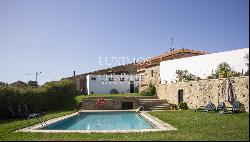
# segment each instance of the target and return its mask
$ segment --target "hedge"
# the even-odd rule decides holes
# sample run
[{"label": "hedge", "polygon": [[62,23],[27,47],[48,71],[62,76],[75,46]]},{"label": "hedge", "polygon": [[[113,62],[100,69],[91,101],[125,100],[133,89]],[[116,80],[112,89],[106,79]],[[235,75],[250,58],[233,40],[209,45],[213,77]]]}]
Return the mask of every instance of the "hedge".
[{"label": "hedge", "polygon": [[63,108],[66,106],[74,105],[74,96],[78,95],[74,82],[70,80],[61,80],[63,81],[51,82],[47,83],[39,87],[33,87],[17,88],[9,86],[0,86],[0,118],[5,118],[9,116],[8,106],[11,106],[16,112],[17,110],[17,106],[21,104],[21,108],[25,103],[28,107],[29,111],[34,112],[46,111],[53,110],[61,108]]}]

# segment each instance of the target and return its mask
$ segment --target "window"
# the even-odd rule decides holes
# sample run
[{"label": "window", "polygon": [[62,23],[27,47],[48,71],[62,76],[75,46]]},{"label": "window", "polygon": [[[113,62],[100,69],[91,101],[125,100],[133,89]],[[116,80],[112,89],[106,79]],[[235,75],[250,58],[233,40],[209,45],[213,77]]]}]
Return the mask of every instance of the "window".
[{"label": "window", "polygon": [[120,78],[120,81],[124,81],[124,78]]},{"label": "window", "polygon": [[151,77],[153,77],[153,75],[154,71],[152,69],[151,71]]},{"label": "window", "polygon": [[114,81],[114,79],[113,78],[109,78],[109,81]]},{"label": "window", "polygon": [[91,77],[91,80],[96,80],[96,78],[95,77]]}]

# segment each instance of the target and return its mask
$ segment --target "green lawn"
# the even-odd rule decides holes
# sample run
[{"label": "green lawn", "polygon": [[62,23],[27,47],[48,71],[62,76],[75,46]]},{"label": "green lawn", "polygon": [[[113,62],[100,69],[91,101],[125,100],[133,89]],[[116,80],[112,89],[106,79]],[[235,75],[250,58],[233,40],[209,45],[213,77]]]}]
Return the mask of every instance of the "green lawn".
[{"label": "green lawn", "polygon": [[[13,133],[14,130],[28,126],[30,124],[34,124],[35,122],[33,119],[30,123],[26,120],[8,120],[0,121],[0,140],[72,140],[70,141],[77,140],[125,140],[178,140],[249,140],[249,113],[233,114],[205,113],[199,112],[195,112],[192,110],[188,111],[178,111],[150,112],[151,115],[155,116],[179,129],[177,131],[161,132],[140,133],[128,134],[94,134],[60,133],[58,134],[54,133],[50,134],[42,133]],[[66,111],[64,112],[60,112],[48,113],[44,117],[45,119],[49,119],[63,115],[68,114],[74,111]]]},{"label": "green lawn", "polygon": [[100,98],[98,97],[102,98],[100,97],[107,98],[122,97],[138,97],[142,96],[138,93],[128,93],[126,94],[98,94],[84,95],[77,96],[75,99],[79,102],[83,99],[86,98]]}]

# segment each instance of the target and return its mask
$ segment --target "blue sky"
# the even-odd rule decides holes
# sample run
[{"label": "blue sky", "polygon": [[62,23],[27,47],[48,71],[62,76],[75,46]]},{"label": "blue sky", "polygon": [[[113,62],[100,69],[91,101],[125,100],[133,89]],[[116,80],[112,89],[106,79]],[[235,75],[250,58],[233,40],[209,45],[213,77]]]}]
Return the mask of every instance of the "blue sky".
[{"label": "blue sky", "polygon": [[35,79],[35,72],[42,72],[38,78],[39,84],[53,80],[58,80],[64,77],[72,76],[74,70],[78,74],[103,68],[105,67],[98,65],[98,57],[117,57],[121,56],[130,57],[152,57],[163,53],[171,47],[171,36],[174,36],[174,45],[176,49],[183,48],[206,51],[211,53],[249,47],[249,0],[0,0],[0,81],[11,83],[17,80],[21,80],[26,81]]}]

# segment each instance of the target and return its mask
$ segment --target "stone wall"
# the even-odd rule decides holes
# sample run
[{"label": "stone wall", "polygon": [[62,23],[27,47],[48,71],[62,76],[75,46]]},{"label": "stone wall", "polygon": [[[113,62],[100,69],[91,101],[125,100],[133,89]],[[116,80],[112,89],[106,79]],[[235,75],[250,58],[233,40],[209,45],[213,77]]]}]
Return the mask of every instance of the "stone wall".
[{"label": "stone wall", "polygon": [[[164,84],[156,85],[157,91],[157,96],[161,99],[167,99],[169,103],[173,103],[178,104],[178,90],[184,89],[183,90],[183,101],[187,103],[189,107],[194,109],[200,106],[204,106],[210,100],[217,106],[218,102],[220,102],[224,101],[227,107],[232,105],[225,101],[225,97],[226,79],[211,79],[209,80],[190,81],[188,82],[181,82],[170,84]],[[240,77],[230,78],[232,83],[234,96],[236,100],[240,101],[243,105],[244,106],[246,111],[249,112],[249,76],[244,76]]]},{"label": "stone wall", "polygon": [[[160,66],[158,65],[154,66],[153,66],[145,69],[145,73],[144,71],[142,75],[141,73],[141,78],[142,76],[141,81],[139,87],[139,91],[141,91],[145,89],[145,87],[146,89],[148,85],[150,81],[151,81],[153,85],[161,84],[160,83]],[[153,78],[151,75],[151,71],[153,71]]]},{"label": "stone wall", "polygon": [[138,100],[137,99],[132,97],[130,98],[131,97],[126,98],[122,98],[118,97],[120,98],[116,98],[110,99],[111,98],[106,99],[105,97],[104,101],[105,99],[105,105],[103,107],[99,107],[97,104],[98,99],[84,99],[82,102],[81,109],[88,110],[97,110],[101,109],[106,110],[119,110],[123,109],[122,107],[122,103],[125,102],[133,102],[133,109],[137,109],[139,107],[138,102]]}]

